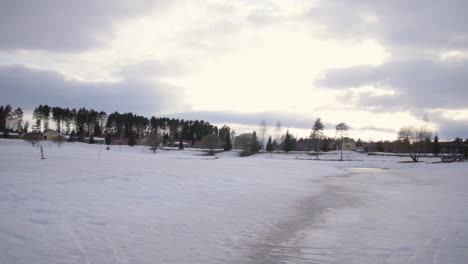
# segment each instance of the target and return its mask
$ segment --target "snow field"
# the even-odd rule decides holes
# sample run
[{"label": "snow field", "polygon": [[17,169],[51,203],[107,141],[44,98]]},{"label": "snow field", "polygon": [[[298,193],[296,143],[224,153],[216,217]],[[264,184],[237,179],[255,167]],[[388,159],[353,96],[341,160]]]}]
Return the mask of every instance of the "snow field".
[{"label": "snow field", "polygon": [[295,204],[305,196],[320,192],[320,186],[314,181],[324,176],[343,173],[336,168],[299,161],[264,159],[259,163],[257,159],[240,159],[229,153],[219,155],[219,159],[197,155],[192,151],[159,151],[155,154],[140,147],[114,146],[108,151],[102,146],[77,143],[64,145],[60,148],[48,142],[42,142],[47,160],[40,160],[39,149],[19,140],[2,140],[0,151],[0,212],[2,216],[0,223],[0,262],[6,263],[218,263],[240,258],[259,234],[272,228],[286,216],[294,214]]},{"label": "snow field", "polygon": [[114,146],[105,151],[105,146],[74,143],[65,144],[60,148],[50,142],[41,142],[47,159],[41,161],[39,150],[22,140],[0,140],[0,263],[294,263],[417,263],[468,263],[468,163],[435,164],[436,158],[423,158],[421,163],[405,163],[410,158],[374,156],[345,151],[345,161],[337,161],[339,153],[333,152],[321,156],[318,162],[315,157],[302,153],[280,154],[260,154],[243,158],[237,157],[235,152],[219,153],[216,157],[206,156],[200,151],[190,150],[159,151],[155,154],[143,147]]}]

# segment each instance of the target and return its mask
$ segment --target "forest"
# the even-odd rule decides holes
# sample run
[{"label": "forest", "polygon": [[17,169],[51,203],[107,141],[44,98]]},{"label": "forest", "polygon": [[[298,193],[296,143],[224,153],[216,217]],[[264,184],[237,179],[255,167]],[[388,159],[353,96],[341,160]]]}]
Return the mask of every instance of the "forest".
[{"label": "forest", "polygon": [[74,108],[52,107],[48,105],[40,105],[33,110],[32,116],[33,124],[29,124],[29,122],[23,122],[23,112],[20,107],[15,110],[9,105],[5,106],[0,106],[0,131],[8,130],[12,132],[27,131],[39,133],[46,131],[51,128],[51,122],[53,122],[54,130],[63,135],[68,135],[82,141],[86,138],[92,137],[141,138],[151,133],[156,132],[162,135],[163,139],[171,141],[179,140],[196,141],[200,140],[208,134],[212,134],[224,136],[229,127],[225,126],[221,129],[203,120],[188,120],[164,117],[151,116],[150,118],[132,113],[123,113],[115,112],[108,114],[103,111],[98,111],[93,109],[81,108],[78,109]]}]

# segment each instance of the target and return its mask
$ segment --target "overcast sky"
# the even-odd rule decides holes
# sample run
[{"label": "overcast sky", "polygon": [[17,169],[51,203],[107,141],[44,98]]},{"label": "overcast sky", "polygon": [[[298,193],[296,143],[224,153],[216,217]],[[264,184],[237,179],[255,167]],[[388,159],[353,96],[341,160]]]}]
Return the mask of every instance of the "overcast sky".
[{"label": "overcast sky", "polygon": [[30,110],[40,104],[69,107],[89,107],[97,110],[129,112],[150,116],[154,115],[207,120],[217,124],[227,123],[241,130],[255,126],[264,118],[271,127],[279,120],[299,136],[306,136],[316,118],[322,118],[331,136],[335,125],[343,120],[352,128],[351,136],[364,139],[395,139],[397,130],[402,126],[416,124],[424,115],[428,115],[432,128],[444,139],[459,137],[468,138],[468,0],[429,1],[417,0],[307,1],[257,0],[201,0],[197,1],[139,0],[87,0],[75,1],[53,0],[0,0],[0,105],[9,104]]}]

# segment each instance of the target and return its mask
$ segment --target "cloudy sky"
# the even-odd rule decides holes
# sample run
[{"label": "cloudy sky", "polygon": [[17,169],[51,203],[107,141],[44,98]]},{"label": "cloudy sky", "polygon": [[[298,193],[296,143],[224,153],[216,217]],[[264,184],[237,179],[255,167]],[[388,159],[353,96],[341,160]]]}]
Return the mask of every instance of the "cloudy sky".
[{"label": "cloudy sky", "polygon": [[74,1],[52,0],[0,0],[0,104],[10,104],[30,110],[40,104],[69,107],[89,107],[99,110],[132,112],[149,116],[154,115],[206,120],[216,124],[228,123],[240,130],[256,126],[263,118],[273,127],[277,120],[300,136],[307,135],[315,119],[321,117],[332,136],[334,125],[342,121],[351,126],[350,136],[365,139],[394,139],[399,127],[417,123],[424,115],[428,116],[432,127],[444,140],[459,136],[468,139],[468,0],[431,1],[381,0],[342,1],[222,0],[175,1],[165,0],[88,0]]}]

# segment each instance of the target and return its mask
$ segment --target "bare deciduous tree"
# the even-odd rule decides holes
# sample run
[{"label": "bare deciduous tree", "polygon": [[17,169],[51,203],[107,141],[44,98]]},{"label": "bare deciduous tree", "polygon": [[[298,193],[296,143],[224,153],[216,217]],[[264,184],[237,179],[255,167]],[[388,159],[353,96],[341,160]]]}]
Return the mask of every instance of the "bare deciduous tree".
[{"label": "bare deciduous tree", "polygon": [[249,151],[251,146],[252,134],[248,133],[246,133],[235,137],[234,142],[234,148],[243,150],[244,151]]},{"label": "bare deciduous tree", "polygon": [[52,140],[60,149],[61,145],[65,142],[65,137],[61,135],[58,136],[53,138]]},{"label": "bare deciduous tree", "polygon": [[406,126],[399,129],[398,135],[398,139],[405,142],[406,148],[413,162],[418,162],[420,157],[422,153],[427,153],[427,141],[429,141],[432,136],[432,133],[429,128],[429,120],[427,116],[428,115],[424,115],[420,122],[419,126]]},{"label": "bare deciduous tree", "polygon": [[209,149],[209,153],[210,155],[214,155],[215,153],[215,149],[220,147],[220,146],[222,143],[221,139],[219,139],[219,137],[213,134],[209,134],[202,138],[202,143],[203,147]]},{"label": "bare deciduous tree", "polygon": [[426,152],[426,139],[431,137],[431,133],[427,127],[427,122],[423,120],[423,124],[419,127],[412,126],[408,126],[400,128],[398,135],[398,140],[402,140],[407,142],[408,151],[411,159],[415,162],[418,162],[420,157],[422,153]]},{"label": "bare deciduous tree", "polygon": [[275,131],[276,137],[276,142],[278,146],[281,144],[282,130],[282,125],[280,121],[278,120],[276,123]]},{"label": "bare deciduous tree", "polygon": [[37,133],[29,133],[24,136],[24,140],[25,140],[32,144],[33,148],[41,139],[41,135]]},{"label": "bare deciduous tree", "polygon": [[155,131],[151,133],[145,138],[145,144],[151,147],[149,148],[154,151],[152,152],[155,153],[160,144],[160,142],[161,138],[158,132]]},{"label": "bare deciduous tree", "polygon": [[268,127],[266,121],[264,120],[262,120],[259,125],[259,129],[260,139],[262,150],[265,146],[265,138],[268,131]]}]

